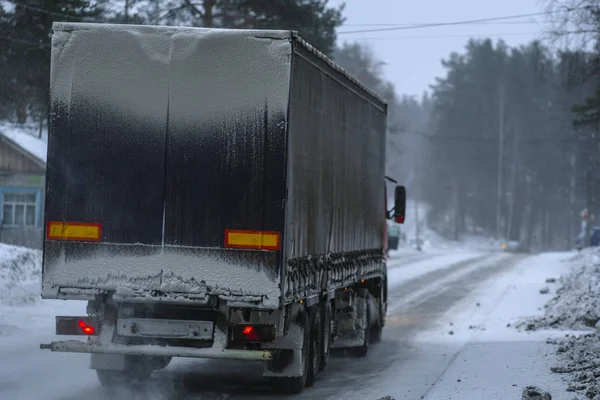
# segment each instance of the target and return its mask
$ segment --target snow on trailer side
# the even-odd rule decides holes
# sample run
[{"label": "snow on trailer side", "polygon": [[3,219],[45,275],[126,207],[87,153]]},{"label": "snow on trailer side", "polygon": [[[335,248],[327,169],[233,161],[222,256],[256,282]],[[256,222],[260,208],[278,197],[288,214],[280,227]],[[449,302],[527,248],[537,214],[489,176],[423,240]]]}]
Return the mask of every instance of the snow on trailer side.
[{"label": "snow on trailer side", "polygon": [[[264,308],[278,308],[280,295],[278,254],[279,240],[284,227],[285,169],[285,135],[290,83],[291,31],[244,31],[70,23],[54,23],[53,32],[51,80],[51,119],[47,165],[46,232],[43,272],[43,298],[92,298],[96,292],[113,291],[125,298],[164,296],[179,300],[202,301],[209,293],[230,300],[255,301]],[[256,240],[271,243],[256,250]],[[255,232],[268,232],[257,239]]]},{"label": "snow on trailer side", "polygon": [[286,203],[285,254],[286,258],[284,296],[286,302],[304,298],[328,289],[355,284],[361,280],[384,276],[386,272],[383,249],[385,204],[384,188],[387,104],[315,49],[298,37],[293,38],[292,75],[289,114],[287,174],[288,197]]}]

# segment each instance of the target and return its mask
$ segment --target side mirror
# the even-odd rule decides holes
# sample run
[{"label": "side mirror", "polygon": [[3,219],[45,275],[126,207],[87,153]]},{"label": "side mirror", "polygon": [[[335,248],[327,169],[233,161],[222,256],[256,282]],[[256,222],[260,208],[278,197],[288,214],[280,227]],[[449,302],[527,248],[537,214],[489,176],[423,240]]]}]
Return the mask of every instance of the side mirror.
[{"label": "side mirror", "polygon": [[395,210],[394,215],[394,219],[396,223],[403,224],[405,220],[406,208],[406,188],[403,186],[396,186],[395,191],[395,204],[394,208]]}]

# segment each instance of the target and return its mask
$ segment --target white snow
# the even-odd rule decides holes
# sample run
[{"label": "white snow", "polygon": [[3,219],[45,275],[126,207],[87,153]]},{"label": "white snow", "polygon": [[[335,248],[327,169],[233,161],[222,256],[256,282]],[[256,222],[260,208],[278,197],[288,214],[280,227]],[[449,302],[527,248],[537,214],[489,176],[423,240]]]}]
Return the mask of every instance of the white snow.
[{"label": "white snow", "polygon": [[[270,114],[285,113],[288,104],[291,47],[289,31],[275,31],[267,34],[263,31],[214,29],[179,27],[59,23],[54,23],[53,28],[51,89],[53,106],[85,104],[93,108],[115,107],[130,119],[122,123],[134,124],[139,117],[163,126],[167,120],[167,101],[170,115],[177,126],[206,126],[211,123],[221,126],[257,112],[261,115],[267,102]],[[230,85],[235,85],[236,91],[223,90]]]},{"label": "white snow", "polygon": [[428,273],[451,267],[457,263],[481,257],[485,254],[481,252],[461,252],[446,254],[438,252],[430,252],[426,258],[421,261],[407,263],[407,261],[403,256],[403,252],[398,252],[392,255],[393,258],[388,262],[388,286],[395,286],[401,283]]},{"label": "white snow", "polygon": [[5,0],[1,0],[3,1],[0,1],[0,6],[4,11],[6,13],[10,13],[14,12],[15,6],[15,4],[10,1]]},{"label": "white snow", "polygon": [[[442,326],[450,322],[454,322],[454,335],[450,338],[445,329],[440,331],[432,330],[427,338],[421,334],[421,339],[426,341],[431,339],[455,341],[462,338],[467,339],[474,337],[479,341],[520,340],[524,337],[532,337],[545,338],[553,332],[520,332],[512,327],[524,317],[543,315],[544,304],[550,299],[551,295],[543,295],[538,291],[545,286],[550,286],[551,292],[555,292],[557,284],[549,284],[545,282],[547,278],[558,278],[563,274],[572,270],[573,266],[569,261],[570,253],[545,253],[527,259],[494,280],[482,285],[466,299],[458,304],[449,311],[444,321],[440,322]],[[469,326],[485,327],[485,331],[478,329],[469,329]],[[559,334],[564,336],[564,331]]]},{"label": "white snow", "polygon": [[[376,399],[386,395],[396,399],[418,399],[423,395],[425,400],[479,399],[494,400],[519,399],[525,386],[534,385],[550,392],[555,400],[573,400],[573,394],[565,391],[567,383],[563,381],[564,376],[552,373],[549,368],[557,365],[556,347],[545,342],[548,337],[560,338],[578,332],[553,330],[519,331],[514,325],[524,317],[540,317],[544,311],[544,304],[554,296],[561,284],[559,278],[583,268],[591,274],[595,253],[550,253],[527,257],[515,265],[503,261],[514,255],[476,251],[447,253],[431,249],[423,253],[405,250],[397,252],[389,261],[390,295],[407,282],[423,279],[432,274],[438,275],[423,290],[419,287],[399,300],[403,307],[412,307],[411,297],[425,302],[428,296],[451,286],[449,282],[464,282],[471,293],[436,320],[429,330],[417,332],[416,336],[392,340],[388,336],[381,345],[401,347],[385,349],[398,357],[390,360],[374,360],[352,387],[339,388],[362,398]],[[25,399],[39,396],[41,388],[54,399],[66,393],[94,393],[99,389],[94,373],[88,369],[89,356],[84,354],[65,354],[42,351],[37,348],[38,343],[70,339],[53,336],[55,315],[85,315],[84,301],[43,301],[31,306],[8,306],[0,300],[0,346],[0,354],[11,362],[0,362],[0,398]],[[38,259],[19,274],[39,286],[39,252],[10,246],[0,246],[0,265],[10,265],[20,253],[37,255]],[[507,265],[506,269],[476,287],[471,287],[465,277],[474,272]],[[343,369],[332,372],[327,382],[334,385],[350,372]],[[392,331],[404,314],[400,313],[389,321],[388,333]],[[170,371],[184,372],[189,369],[186,363],[177,363]],[[544,286],[550,287],[550,294],[542,295],[539,291]],[[1,282],[20,282],[19,278],[5,278]],[[47,372],[58,365],[62,366],[57,374]],[[546,283],[546,278],[557,278],[556,283]],[[166,371],[162,376],[168,377],[175,373]],[[36,387],[26,385],[35,379]],[[69,378],[58,379],[59,373]],[[307,398],[315,393],[307,390]],[[379,370],[381,364],[390,366]],[[34,294],[32,285],[28,291]],[[419,388],[427,388],[423,394]]]},{"label": "white snow", "polygon": [[[427,216],[431,207],[426,203],[419,202],[417,207],[418,211],[415,210],[415,200],[407,199],[406,216],[405,223],[399,226],[402,233],[406,235],[407,239],[407,244],[399,242],[399,250],[406,249],[412,249],[415,247],[417,234],[417,224],[418,226],[418,235],[422,243],[422,250],[427,251],[462,252],[467,251],[492,251],[501,250],[503,241],[498,239],[484,237],[479,235],[471,234],[466,234],[462,235],[459,241],[451,240],[428,228],[428,220]],[[393,204],[393,199],[389,198],[387,204]],[[418,215],[418,225],[417,222],[417,213]]]},{"label": "white snow", "polygon": [[47,130],[43,129],[41,138],[39,138],[39,127],[36,127],[35,124],[23,124],[23,125],[0,121],[0,135],[4,136],[41,161],[45,163],[47,158],[47,145],[48,141]]},{"label": "white snow", "polygon": [[[552,393],[552,399],[573,399],[565,390],[566,386],[560,376],[552,374],[550,367],[554,365],[553,349],[545,343],[548,336],[561,337],[575,332],[555,331],[519,332],[512,327],[524,316],[540,315],[550,296],[540,294],[539,289],[546,285],[545,280],[550,277],[557,277],[572,269],[573,265],[567,261],[570,253],[546,253],[525,260],[499,278],[482,285],[466,299],[455,306],[439,322],[438,327],[425,334],[420,334],[416,342],[425,347],[444,343],[456,346],[457,352],[448,367],[425,398],[429,400],[478,398],[495,399],[519,399],[523,389],[530,384]],[[557,286],[550,284],[552,292]]]},{"label": "white snow", "polygon": [[[441,289],[445,286],[452,282],[459,281],[467,275],[477,270],[491,267],[498,264],[501,261],[509,258],[509,255],[500,253],[491,255],[489,254],[467,254],[463,257],[456,257],[453,261],[444,263],[439,261],[444,260],[434,260],[437,262],[428,262],[427,267],[422,275],[432,272],[448,269],[453,269],[453,272],[441,278],[437,278],[421,289],[415,291],[404,297],[402,303],[389,306],[388,310],[392,312],[412,307],[415,302],[422,302],[431,297],[436,295],[437,289]],[[393,282],[398,284],[407,279],[401,279],[400,282]],[[418,277],[418,274],[413,277]]]},{"label": "white snow", "polygon": [[[17,305],[32,304],[39,298],[41,269],[41,251],[34,250],[0,243],[0,306],[12,306]],[[0,312],[0,325],[1,323],[1,314]]]},{"label": "white snow", "polygon": [[[380,398],[387,395],[394,399],[456,400],[477,399],[496,400],[519,399],[526,386],[536,386],[551,393],[554,400],[573,400],[573,395],[565,391],[567,385],[560,375],[553,374],[550,369],[556,362],[553,346],[546,343],[548,336],[559,337],[576,332],[519,332],[513,327],[523,316],[540,315],[550,296],[538,293],[541,287],[549,285],[554,293],[557,284],[548,284],[544,281],[550,277],[557,277],[573,268],[569,253],[550,253],[526,257],[515,263],[519,258],[504,253],[490,256],[488,261],[476,261],[457,273],[446,276],[402,299],[403,307],[417,309],[433,295],[439,286],[439,293],[448,288],[464,283],[469,294],[431,322],[431,329],[417,331],[414,336],[403,338],[396,343],[401,346],[401,350],[387,349],[389,353],[397,352],[400,358],[381,375],[362,387],[358,386],[346,394],[353,398]],[[390,325],[409,326],[420,320],[426,321],[432,310],[429,306],[423,309],[424,315],[416,315],[412,312],[403,312],[389,321]],[[468,274],[501,267],[507,268],[475,287],[469,285]],[[432,303],[443,309],[444,296]],[[512,261],[503,262],[503,257],[513,257]],[[411,305],[410,297],[415,297],[415,302]]]},{"label": "white snow", "polygon": [[[55,315],[86,315],[86,302],[74,301],[40,300],[41,278],[41,251],[7,245],[0,243],[0,397],[14,400],[40,398],[40,391],[35,387],[44,386],[44,398],[67,388],[71,390],[82,390],[91,383],[96,384],[89,370],[89,355],[51,353],[39,349],[39,343],[60,339],[54,335]],[[74,366],[66,379],[62,380],[40,371],[50,371],[65,361]]]},{"label": "white snow", "polygon": [[[600,305],[598,299],[600,292],[600,257],[596,249],[588,249],[570,256],[566,261],[574,267],[558,281],[559,288],[555,291],[554,296],[545,306],[545,314],[527,318],[520,321],[519,328],[529,331],[538,331],[544,329],[552,329],[556,337],[547,342],[553,345],[551,350],[556,353],[556,362],[552,370],[569,382],[569,390],[583,396],[596,399],[600,398],[600,387],[597,380],[600,375],[600,336],[598,332],[600,325]],[[580,332],[569,332],[570,329],[580,329]]]},{"label": "white snow", "polygon": [[280,292],[279,283],[269,265],[275,265],[275,254],[271,252],[239,253],[234,257],[225,250],[211,250],[205,249],[198,251],[166,245],[163,252],[154,255],[126,256],[118,256],[110,253],[110,248],[99,247],[98,253],[91,258],[79,258],[75,260],[61,259],[46,263],[46,272],[44,276],[44,295],[48,298],[57,298],[53,285],[68,288],[92,288],[108,290],[115,290],[119,287],[119,295],[135,292],[143,297],[145,292],[156,290],[163,292],[177,292],[188,294],[205,295],[208,291],[225,299],[236,297],[242,301],[247,300],[252,301],[264,297],[263,306],[277,309]]},{"label": "white snow", "polygon": [[555,276],[560,286],[546,306],[545,314],[536,318],[525,319],[519,323],[521,328],[532,329],[544,328],[575,329],[592,329],[600,318],[600,253],[593,249],[586,249],[580,253],[572,254],[567,259],[573,268],[571,272],[561,277]]}]

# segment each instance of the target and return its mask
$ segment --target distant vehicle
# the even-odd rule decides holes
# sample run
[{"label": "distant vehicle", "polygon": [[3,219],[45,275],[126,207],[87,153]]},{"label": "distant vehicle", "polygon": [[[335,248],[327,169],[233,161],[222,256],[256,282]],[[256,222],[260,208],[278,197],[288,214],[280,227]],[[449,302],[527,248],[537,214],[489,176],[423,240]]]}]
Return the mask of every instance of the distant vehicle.
[{"label": "distant vehicle", "polygon": [[[600,226],[596,226],[591,229],[590,236],[590,243],[591,247],[596,247],[600,246]],[[576,249],[581,250],[584,246],[585,235],[585,231],[584,231],[580,233],[580,235],[576,238],[575,243],[575,245]]]},{"label": "distant vehicle", "polygon": [[397,224],[393,223],[389,223],[391,224],[388,224],[388,253],[390,249],[391,250],[397,250],[398,248],[400,237],[400,228]]},{"label": "distant vehicle", "polygon": [[411,238],[410,241],[409,246],[414,247],[423,247],[425,244],[426,243],[424,239],[422,238],[414,239],[416,238]]},{"label": "distant vehicle", "polygon": [[47,167],[42,295],[43,299],[88,300],[85,316],[56,316],[56,334],[84,338],[43,344],[40,348],[61,352],[91,353],[91,365],[103,386],[147,380],[155,370],[166,367],[172,357],[209,358],[263,361],[264,373],[283,392],[298,393],[315,382],[316,375],[327,366],[331,348],[344,348],[355,357],[364,357],[371,344],[380,341],[387,311],[386,218],[403,224],[407,200],[404,186],[394,186],[394,204],[387,204],[385,162],[387,103],[293,32],[95,24],[54,23],[52,43],[51,120]]},{"label": "distant vehicle", "polygon": [[529,252],[529,251],[524,244],[518,241],[510,241],[502,245],[503,250],[508,252],[519,253],[525,253]]}]

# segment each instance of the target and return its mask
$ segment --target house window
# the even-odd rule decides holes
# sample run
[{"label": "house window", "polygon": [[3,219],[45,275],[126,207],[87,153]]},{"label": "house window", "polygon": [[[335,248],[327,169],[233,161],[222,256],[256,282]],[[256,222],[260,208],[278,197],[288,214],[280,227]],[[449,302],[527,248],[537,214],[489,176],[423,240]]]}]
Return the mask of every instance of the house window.
[{"label": "house window", "polygon": [[9,227],[34,227],[36,222],[37,197],[35,193],[4,193],[2,199],[2,225]]}]

